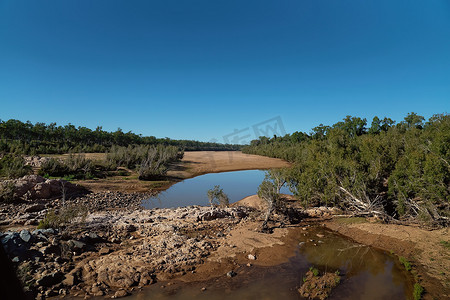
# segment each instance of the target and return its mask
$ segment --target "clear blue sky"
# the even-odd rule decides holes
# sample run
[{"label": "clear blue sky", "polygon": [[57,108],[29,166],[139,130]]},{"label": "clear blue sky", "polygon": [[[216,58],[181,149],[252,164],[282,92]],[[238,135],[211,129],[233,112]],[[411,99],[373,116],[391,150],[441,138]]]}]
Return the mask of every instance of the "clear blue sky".
[{"label": "clear blue sky", "polygon": [[428,118],[435,113],[450,112],[450,0],[406,1],[353,1],[337,0],[249,1],[240,0],[170,1],[80,1],[39,1],[1,0],[0,8],[0,120],[14,118],[24,121],[79,125],[91,128],[101,125],[107,130],[117,129],[161,137],[193,139],[207,141],[214,138],[218,140],[235,129],[242,129],[279,115],[287,132],[308,131],[320,123],[330,125],[349,115],[368,118],[388,116],[399,122],[409,112],[413,111]]}]

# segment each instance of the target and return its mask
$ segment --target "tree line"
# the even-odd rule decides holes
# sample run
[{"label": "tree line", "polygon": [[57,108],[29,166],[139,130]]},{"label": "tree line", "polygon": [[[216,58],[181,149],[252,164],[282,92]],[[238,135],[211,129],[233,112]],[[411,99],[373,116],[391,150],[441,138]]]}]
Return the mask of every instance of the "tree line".
[{"label": "tree line", "polygon": [[243,148],[244,153],[256,154],[285,159],[293,163],[293,167],[282,171],[281,175],[295,195],[306,205],[325,205],[336,206],[358,212],[383,215],[399,219],[412,218],[441,223],[447,223],[450,216],[450,116],[446,114],[435,114],[426,122],[424,117],[410,112],[401,122],[397,123],[391,119],[374,117],[369,127],[366,119],[348,116],[341,121],[331,126],[320,125],[312,129],[310,133],[296,132],[280,137],[275,136],[271,138],[263,137],[252,141],[250,145]]},{"label": "tree line", "polygon": [[119,146],[140,145],[156,145],[175,146],[187,151],[206,150],[212,150],[216,151],[225,150],[240,150],[240,145],[223,144],[211,142],[202,142],[190,140],[175,140],[167,138],[157,138],[154,136],[144,136],[130,132],[124,132],[119,128],[113,132],[104,131],[100,125],[94,130],[84,127],[68,124],[63,126],[59,126],[55,123],[46,124],[38,122],[34,124],[29,121],[23,122],[13,119],[5,121],[0,120],[0,152],[32,155],[39,154],[58,154],[72,152],[105,152],[114,145]]}]

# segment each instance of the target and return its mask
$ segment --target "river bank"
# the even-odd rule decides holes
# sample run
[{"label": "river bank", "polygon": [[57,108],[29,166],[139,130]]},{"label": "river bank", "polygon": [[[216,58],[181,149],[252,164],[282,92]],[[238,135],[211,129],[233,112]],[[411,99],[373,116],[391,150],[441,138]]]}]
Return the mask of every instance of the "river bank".
[{"label": "river bank", "polygon": [[[110,191],[133,192],[144,192],[165,190],[173,184],[186,179],[209,173],[215,173],[244,170],[266,169],[275,168],[290,167],[289,163],[283,160],[256,155],[245,154],[239,151],[186,151],[182,160],[171,165],[167,174],[167,179],[165,180],[151,182],[138,180],[137,175],[133,174],[129,176],[118,176],[102,179],[76,181],[81,185],[94,192]],[[100,160],[105,159],[105,154],[99,153],[87,153],[85,157]]]},{"label": "river bank", "polygon": [[[405,226],[381,224],[358,219],[354,222],[332,217],[340,211],[326,208],[314,208],[303,211],[305,218],[301,223],[280,228],[276,225],[272,234],[260,232],[263,205],[256,196],[247,197],[230,208],[214,209],[207,207],[192,206],[183,208],[142,210],[135,205],[140,200],[134,195],[112,193],[110,194],[95,193],[88,198],[77,198],[80,204],[91,202],[91,212],[79,223],[75,222],[64,230],[35,230],[36,226],[18,222],[2,230],[1,240],[9,249],[10,257],[17,265],[24,282],[31,293],[37,293],[38,298],[58,296],[83,297],[101,296],[117,297],[135,293],[156,282],[165,282],[164,285],[177,283],[178,287],[195,282],[209,281],[213,278],[226,278],[227,273],[241,270],[246,265],[258,267],[273,266],[287,262],[298,250],[298,234],[305,234],[315,227],[327,227],[353,239],[359,243],[373,246],[399,256],[405,256],[413,265],[414,274],[427,291],[424,300],[448,295],[447,274],[448,262],[445,250],[440,252],[438,242],[448,236],[446,229],[428,232],[422,229]],[[104,199],[120,199],[121,205],[130,204],[130,209],[106,208],[101,205]]]},{"label": "river bank", "polygon": [[[449,295],[449,251],[442,242],[448,241],[448,229],[429,231],[417,227],[383,224],[376,220],[356,218],[332,218],[341,211],[327,208],[313,208],[302,211],[303,219],[300,224],[279,227],[280,223],[273,223],[273,234],[259,232],[264,209],[262,201],[255,195],[246,198],[228,208],[212,209],[208,207],[192,206],[184,208],[143,210],[140,203],[151,194],[117,191],[126,185],[125,190],[133,189],[127,179],[121,179],[118,185],[99,183],[92,193],[67,198],[64,202],[61,198],[42,199],[16,204],[0,204],[0,237],[16,267],[27,290],[39,298],[59,296],[80,297],[119,297],[134,293],[157,282],[186,284],[210,280],[214,278],[227,278],[227,274],[248,265],[261,267],[278,265],[287,262],[295,253],[298,248],[298,234],[308,234],[310,226],[323,226],[351,238],[361,244],[370,245],[407,259],[412,265],[412,275],[426,289],[425,299],[441,299]],[[253,156],[252,162],[244,163],[249,157],[239,154],[230,158],[225,151],[211,154],[195,152],[186,156],[184,163],[171,171],[174,178],[199,175],[207,172],[233,170],[240,168],[286,166],[285,162]],[[36,230],[36,226],[49,212],[61,210],[68,205],[84,208],[86,215],[82,218],[76,218],[62,230]],[[30,191],[39,194],[54,181],[40,180]],[[289,200],[296,202],[290,195]]]}]

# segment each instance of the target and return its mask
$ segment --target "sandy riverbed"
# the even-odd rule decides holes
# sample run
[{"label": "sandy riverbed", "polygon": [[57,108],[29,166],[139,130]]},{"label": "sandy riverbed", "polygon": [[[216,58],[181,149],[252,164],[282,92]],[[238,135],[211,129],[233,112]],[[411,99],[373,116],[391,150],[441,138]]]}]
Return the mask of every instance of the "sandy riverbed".
[{"label": "sandy riverbed", "polygon": [[[255,155],[245,154],[239,151],[187,151],[181,161],[171,166],[168,174],[168,180],[155,182],[151,181],[139,181],[136,176],[119,176],[102,179],[77,181],[77,183],[86,187],[94,192],[107,191],[105,190],[128,192],[148,192],[151,190],[158,190],[165,189],[175,182],[208,173],[213,173],[244,170],[278,168],[291,166],[284,160]],[[87,153],[86,157],[99,160],[104,159],[105,155],[100,153]]]}]

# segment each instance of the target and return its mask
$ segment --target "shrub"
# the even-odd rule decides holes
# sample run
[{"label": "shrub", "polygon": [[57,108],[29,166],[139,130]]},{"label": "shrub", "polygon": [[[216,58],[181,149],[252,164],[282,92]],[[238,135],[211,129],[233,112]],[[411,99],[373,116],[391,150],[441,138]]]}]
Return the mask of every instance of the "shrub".
[{"label": "shrub", "polygon": [[399,259],[399,260],[404,266],[407,271],[410,271],[412,268],[411,263],[404,257],[400,256]]},{"label": "shrub", "polygon": [[220,185],[215,185],[214,188],[207,191],[207,195],[209,200],[209,202],[212,207],[215,206],[227,207],[229,204],[229,199],[227,195],[222,191],[224,190],[220,188]]},{"label": "shrub", "polygon": [[55,228],[59,228],[67,226],[78,221],[84,221],[87,215],[87,209],[82,206],[69,205],[64,207],[57,212],[55,210],[51,210],[48,212],[43,220],[41,220],[37,227],[38,229]]},{"label": "shrub", "polygon": [[440,243],[443,247],[449,249],[450,251],[450,241],[440,241]]},{"label": "shrub", "polygon": [[10,203],[14,201],[15,199],[15,186],[13,182],[11,181],[5,181],[0,183],[0,202]]},{"label": "shrub", "polygon": [[10,179],[19,178],[32,173],[32,170],[30,166],[26,166],[24,159],[20,156],[16,156],[12,154],[8,154],[3,157],[0,161],[0,175]]},{"label": "shrub", "polygon": [[416,283],[414,285],[413,296],[414,300],[420,300],[422,297],[423,291],[424,293],[424,289],[420,284]]},{"label": "shrub", "polygon": [[312,272],[315,277],[319,276],[319,271],[318,269],[314,267],[310,267],[309,270]]},{"label": "shrub", "polygon": [[68,178],[68,180],[79,179],[86,179],[93,178],[97,167],[101,167],[95,165],[92,160],[88,159],[81,155],[70,154],[67,158],[63,160],[52,158],[43,163],[39,171],[39,175],[43,175]]},{"label": "shrub", "polygon": [[155,146],[143,145],[137,145],[131,146],[128,147],[114,146],[107,152],[107,164],[111,166],[116,166],[125,167],[129,169],[136,169],[141,180],[145,180],[158,179],[166,174],[170,163],[178,160],[183,157],[183,152],[179,151],[178,147],[172,146],[167,146],[159,145]]},{"label": "shrub", "polygon": [[277,190],[277,186],[273,182],[268,180],[269,179],[264,179],[262,183],[259,185],[257,193],[260,198],[267,203],[267,209],[265,215],[264,220],[262,225],[263,229],[267,229],[267,224],[270,218],[271,214],[275,211],[281,212],[285,210],[285,204],[282,200]]},{"label": "shrub", "polygon": [[63,162],[59,160],[54,158],[49,158],[51,159],[47,160],[42,164],[40,169],[38,173],[41,175],[46,175],[60,177],[64,176],[69,174],[69,169]]}]

